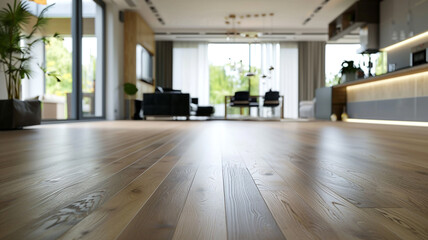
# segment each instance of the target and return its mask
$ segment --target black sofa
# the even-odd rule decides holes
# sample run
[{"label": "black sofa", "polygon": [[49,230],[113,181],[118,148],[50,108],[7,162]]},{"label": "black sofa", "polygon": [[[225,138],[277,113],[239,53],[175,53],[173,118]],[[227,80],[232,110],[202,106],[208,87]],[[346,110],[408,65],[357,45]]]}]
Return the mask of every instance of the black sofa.
[{"label": "black sofa", "polygon": [[190,94],[183,93],[179,90],[157,87],[155,93],[147,93],[143,95],[143,104],[142,109],[144,114],[144,118],[148,116],[183,116],[189,118],[192,113],[196,116],[203,116],[210,117],[214,112],[214,107],[210,106],[198,106],[198,98],[190,98]]},{"label": "black sofa", "polygon": [[188,118],[190,117],[190,95],[188,94],[176,92],[157,92],[153,93],[145,93],[143,96],[143,107],[144,117],[151,116],[184,116]]}]

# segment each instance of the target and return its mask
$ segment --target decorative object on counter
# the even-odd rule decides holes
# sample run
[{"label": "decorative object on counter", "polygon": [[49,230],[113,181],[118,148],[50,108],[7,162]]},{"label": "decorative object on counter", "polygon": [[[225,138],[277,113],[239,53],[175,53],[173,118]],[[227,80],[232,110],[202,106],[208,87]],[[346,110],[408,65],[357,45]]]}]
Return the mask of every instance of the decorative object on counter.
[{"label": "decorative object on counter", "polygon": [[[372,73],[373,63],[371,59],[371,53],[369,53],[367,54],[368,58],[367,66],[368,72],[368,77],[370,77],[375,76]],[[366,64],[364,61],[363,65],[366,66]],[[363,56],[365,55],[364,53]]]},{"label": "decorative object on counter", "polygon": [[365,77],[365,73],[364,72],[359,65],[359,69],[357,71],[357,79],[360,79]]},{"label": "decorative object on counter", "polygon": [[359,71],[362,71],[360,67],[356,67],[354,64],[354,61],[347,61],[345,60],[341,65],[342,67],[340,71],[341,75],[341,83],[344,83],[353,81],[357,79],[357,76],[359,76]]},{"label": "decorative object on counter", "polygon": [[348,114],[346,112],[346,106],[344,106],[343,109],[341,116],[341,120],[344,121],[346,121],[348,118]]},{"label": "decorative object on counter", "polygon": [[337,115],[333,113],[330,117],[331,121],[336,122],[337,120]]},{"label": "decorative object on counter", "polygon": [[[6,88],[8,100],[0,100],[0,129],[20,129],[26,126],[41,124],[41,102],[37,99],[21,101],[21,94],[22,88],[21,84],[23,79],[31,79],[32,72],[30,66],[30,62],[34,61],[32,49],[39,42],[48,43],[48,39],[45,35],[41,37],[37,36],[43,26],[47,23],[48,19],[44,16],[52,5],[44,8],[36,18],[30,13],[28,3],[15,0],[13,4],[9,4],[0,10],[0,65],[4,71]],[[54,72],[47,72],[42,69],[48,77],[55,77],[59,82],[60,80]],[[52,37],[60,38],[59,34],[55,33]],[[36,22],[32,25],[33,21],[33,17]]]}]

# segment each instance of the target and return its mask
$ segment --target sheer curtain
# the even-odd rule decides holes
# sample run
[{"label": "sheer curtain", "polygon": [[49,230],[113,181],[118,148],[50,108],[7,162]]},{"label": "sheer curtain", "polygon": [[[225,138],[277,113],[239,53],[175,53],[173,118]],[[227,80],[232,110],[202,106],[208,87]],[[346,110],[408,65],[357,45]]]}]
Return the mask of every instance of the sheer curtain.
[{"label": "sheer curtain", "polygon": [[173,47],[173,88],[181,90],[184,93],[189,93],[191,97],[195,97],[199,98],[199,105],[209,105],[209,74],[208,51],[208,43],[192,42],[174,42]]},{"label": "sheer curtain", "polygon": [[[253,59],[254,64],[260,66],[261,73],[259,87],[259,92],[262,96],[271,89],[274,91],[279,91],[280,95],[284,96],[284,117],[289,118],[298,118],[298,43],[284,42],[282,43],[266,43],[258,44],[259,50],[255,47],[251,49],[255,54],[253,56],[261,60]],[[275,70],[269,71],[270,66]],[[262,78],[263,74],[267,77]]]},{"label": "sheer curtain", "polygon": [[280,44],[280,70],[280,91],[284,96],[284,116],[287,118],[298,118],[298,80],[298,63],[299,65],[298,56],[298,43],[284,42]]},{"label": "sheer curtain", "polygon": [[[280,87],[280,81],[281,83],[280,76],[280,43],[261,43],[260,46],[260,68],[262,76],[260,76],[260,82],[259,91],[260,95],[264,95],[267,90],[268,92],[271,88],[274,91],[280,91],[282,95]],[[275,70],[269,71],[270,66]],[[265,78],[261,78],[264,74]]]}]

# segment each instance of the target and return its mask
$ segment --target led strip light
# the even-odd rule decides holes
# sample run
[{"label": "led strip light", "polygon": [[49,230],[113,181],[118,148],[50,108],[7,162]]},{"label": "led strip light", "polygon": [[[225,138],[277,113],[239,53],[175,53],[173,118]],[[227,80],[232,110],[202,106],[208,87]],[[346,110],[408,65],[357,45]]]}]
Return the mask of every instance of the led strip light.
[{"label": "led strip light", "polygon": [[387,52],[392,50],[398,48],[416,41],[421,39],[424,38],[428,37],[428,31],[426,32],[425,32],[410,38],[392,45],[382,49],[380,50],[385,51]]},{"label": "led strip light", "polygon": [[385,120],[381,120],[361,119],[351,119],[353,118],[345,120],[345,122],[358,123],[378,124],[389,125],[411,126],[426,127],[428,127],[428,122],[407,121],[403,121]]}]

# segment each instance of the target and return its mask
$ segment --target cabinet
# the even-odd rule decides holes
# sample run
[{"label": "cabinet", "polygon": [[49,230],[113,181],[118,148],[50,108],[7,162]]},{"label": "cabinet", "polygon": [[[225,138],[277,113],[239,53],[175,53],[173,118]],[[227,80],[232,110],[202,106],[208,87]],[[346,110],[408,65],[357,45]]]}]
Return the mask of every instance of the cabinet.
[{"label": "cabinet", "polygon": [[368,23],[379,23],[379,0],[360,0],[354,4],[345,11],[330,23],[328,28],[329,32],[329,40],[332,41],[339,39],[344,36],[351,33],[354,30]]},{"label": "cabinet", "polygon": [[383,0],[380,4],[380,47],[383,48],[404,40],[415,35],[422,33],[428,30],[428,1],[412,0]]}]

